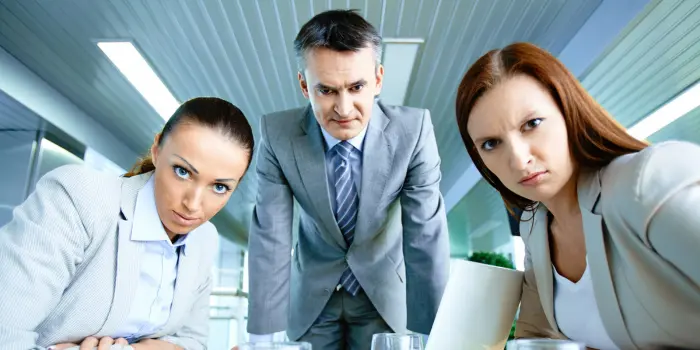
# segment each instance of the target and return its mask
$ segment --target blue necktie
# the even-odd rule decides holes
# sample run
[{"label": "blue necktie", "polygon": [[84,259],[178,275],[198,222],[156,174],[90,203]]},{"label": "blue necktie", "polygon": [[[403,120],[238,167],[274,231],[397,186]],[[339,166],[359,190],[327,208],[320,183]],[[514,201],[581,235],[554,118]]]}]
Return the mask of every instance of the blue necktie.
[{"label": "blue necktie", "polygon": [[[336,145],[333,149],[332,161],[334,172],[336,195],[336,221],[349,247],[353,242],[359,199],[352,176],[352,170],[350,162],[350,157],[354,147],[346,141],[342,141]],[[341,277],[340,284],[349,293],[354,296],[359,292],[360,286],[356,278],[348,265]]]}]

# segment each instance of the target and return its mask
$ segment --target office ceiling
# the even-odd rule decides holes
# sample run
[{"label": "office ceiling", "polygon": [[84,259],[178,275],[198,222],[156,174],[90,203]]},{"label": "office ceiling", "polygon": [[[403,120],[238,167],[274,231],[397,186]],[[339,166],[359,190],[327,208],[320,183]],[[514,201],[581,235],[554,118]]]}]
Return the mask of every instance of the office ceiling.
[{"label": "office ceiling", "polygon": [[[464,149],[454,124],[454,93],[462,74],[475,59],[489,49],[517,41],[531,41],[557,55],[563,49],[603,0],[531,0],[527,1],[447,0],[400,0],[298,1],[264,0],[141,1],[125,0],[89,1],[0,0],[0,45],[51,85],[140,154],[146,150],[163,121],[97,48],[95,42],[102,39],[126,39],[134,41],[179,101],[198,96],[221,96],[241,107],[255,128],[260,114],[300,106],[306,103],[297,88],[292,42],[299,27],[314,14],[332,8],[356,8],[388,38],[421,38],[425,40],[413,70],[405,105],[430,108],[443,166],[443,190],[450,188],[469,165],[463,161]],[[630,126],[700,78],[700,2],[677,0],[653,1],[580,79],[584,85],[624,126]],[[473,233],[487,227],[497,230],[508,229],[505,211],[497,194],[481,181],[454,207],[449,220],[462,222],[456,226]],[[220,231],[238,242],[245,242],[246,232],[256,188],[255,175],[251,172],[217,221]],[[700,142],[700,110],[695,110],[649,138],[653,142],[676,138]],[[21,127],[28,120],[13,113],[0,113],[2,122]],[[465,245],[463,235],[458,235],[457,245]]]},{"label": "office ceiling", "polygon": [[[414,69],[406,104],[431,109],[443,165],[443,189],[450,188],[467,165],[459,155],[464,150],[454,127],[453,99],[459,79],[470,63],[489,49],[517,41],[531,41],[555,53],[561,51],[602,0],[470,0],[336,0],[332,1],[234,0],[171,1],[121,0],[98,1],[86,0],[43,1],[38,0],[0,0],[0,45],[51,85],[139,153],[144,153],[164,122],[99,50],[94,42],[101,39],[126,39],[134,41],[179,101],[198,96],[221,96],[242,108],[256,129],[259,116],[272,111],[296,107],[306,103],[297,88],[292,42],[298,28],[314,14],[333,8],[356,8],[377,27],[385,38],[421,38],[425,40]],[[228,214],[219,230],[243,243],[255,193],[254,174],[250,173],[227,207]]]},{"label": "office ceiling", "polygon": [[[314,14],[332,8],[356,8],[388,38],[421,38],[425,40],[413,70],[405,104],[431,109],[443,167],[442,191],[451,187],[469,165],[463,159],[464,149],[454,124],[454,93],[462,74],[475,59],[489,49],[517,41],[528,41],[538,44],[556,55],[565,47],[603,0],[530,0],[526,1],[448,0],[371,0],[298,1],[264,0],[141,1],[127,0],[89,1],[0,0],[0,45],[140,154],[146,150],[163,121],[94,44],[101,39],[133,40],[178,100],[182,101],[197,96],[221,96],[241,107],[256,130],[259,116],[272,111],[302,106],[305,102],[297,88],[292,42],[299,27]],[[700,1],[654,0],[624,31],[618,38],[581,77],[582,84],[625,126],[630,126],[700,79]],[[497,193],[481,180],[452,210],[449,220],[452,231],[467,232],[499,231],[508,229],[505,210]],[[216,223],[222,233],[243,244],[256,189],[255,175],[251,172]],[[650,137],[651,142],[679,139],[700,143],[700,109],[696,109]],[[0,128],[28,128],[37,125],[36,116],[0,92]],[[459,251],[467,251],[469,235],[455,234],[452,246]]]}]

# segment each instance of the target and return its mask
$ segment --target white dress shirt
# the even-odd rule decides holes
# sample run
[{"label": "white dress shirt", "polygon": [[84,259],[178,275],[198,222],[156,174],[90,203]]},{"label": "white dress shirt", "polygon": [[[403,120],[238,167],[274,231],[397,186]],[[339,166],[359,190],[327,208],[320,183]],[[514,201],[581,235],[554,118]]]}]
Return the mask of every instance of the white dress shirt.
[{"label": "white dress shirt", "polygon": [[152,177],[138,193],[132,229],[130,239],[139,244],[139,254],[136,258],[140,260],[140,268],[139,279],[137,287],[127,320],[112,337],[116,338],[123,337],[131,342],[141,337],[155,333],[168,321],[173,298],[179,254],[178,250],[182,249],[182,254],[186,254],[186,243],[190,235],[180,236],[173,245],[164,229],[156,208],[154,188],[154,178]]},{"label": "white dress shirt", "polygon": [[603,325],[596,302],[588,262],[584,273],[579,281],[575,283],[560,275],[553,264],[553,273],[555,278],[554,297],[554,309],[556,322],[561,332],[570,339],[583,343],[592,348],[605,350],[617,348],[608,335]]}]

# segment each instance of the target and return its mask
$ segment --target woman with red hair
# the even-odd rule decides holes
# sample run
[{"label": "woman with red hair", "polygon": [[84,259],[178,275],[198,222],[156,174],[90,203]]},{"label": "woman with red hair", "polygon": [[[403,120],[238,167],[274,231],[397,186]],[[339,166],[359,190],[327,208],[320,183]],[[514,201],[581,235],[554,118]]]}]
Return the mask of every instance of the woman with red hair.
[{"label": "woman with red hair", "polygon": [[471,158],[485,180],[499,191],[507,207],[523,210],[520,231],[526,246],[525,273],[520,313],[515,337],[569,338],[598,349],[666,347],[700,348],[700,238],[700,147],[694,144],[674,141],[651,146],[630,136],[587,92],[561,62],[544,50],[528,43],[516,43],[502,49],[490,51],[472,65],[459,86],[456,103],[457,120],[463,141]]}]

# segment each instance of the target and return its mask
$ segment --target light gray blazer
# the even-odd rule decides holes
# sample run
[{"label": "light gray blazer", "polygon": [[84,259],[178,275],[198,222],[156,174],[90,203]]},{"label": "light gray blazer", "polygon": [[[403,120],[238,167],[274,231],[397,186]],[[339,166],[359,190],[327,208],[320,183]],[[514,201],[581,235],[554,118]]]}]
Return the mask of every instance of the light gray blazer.
[{"label": "light gray blazer", "polygon": [[[257,159],[258,191],[250,232],[249,247],[250,289],[248,331],[254,334],[266,334],[286,330],[290,339],[297,339],[305,333],[326,305],[345,268],[349,265],[369,298],[388,325],[398,333],[407,329],[427,334],[431,329],[449,273],[449,243],[444,205],[439,189],[441,176],[439,156],[429,112],[423,109],[389,106],[376,102],[368,125],[362,158],[362,180],[354,242],[348,247],[334,217],[326,174],[324,138],[309,106],[264,116],[261,120],[262,135]],[[293,197],[298,201],[300,209],[298,240],[291,258],[292,245]]]},{"label": "light gray blazer", "polygon": [[[605,329],[615,344],[622,349],[648,349],[663,346],[700,349],[700,217],[700,147],[694,144],[679,142],[665,142],[650,147],[640,152],[620,157],[603,169],[583,174],[578,182],[578,196],[583,219],[586,248],[596,301]],[[516,329],[516,337],[541,337],[566,338],[559,330],[554,316],[553,275],[548,242],[547,211],[543,205],[536,212],[533,220],[522,222],[520,229],[526,248],[525,274],[520,314]]]},{"label": "light gray blazer", "polygon": [[[128,178],[120,178],[78,166],[72,165],[59,168],[47,174],[38,182],[35,192],[21,205],[14,210],[12,221],[0,229],[0,349],[40,349],[57,343],[70,342],[76,343],[88,336],[111,336],[127,319],[139,279],[139,245],[129,239],[138,191],[145,185],[152,173]],[[160,333],[146,336],[167,341],[188,349],[205,349],[207,345],[212,261],[218,245],[218,233],[212,224],[206,223],[190,234],[206,236],[187,243],[187,256],[180,252],[174,298],[169,319]]]}]

